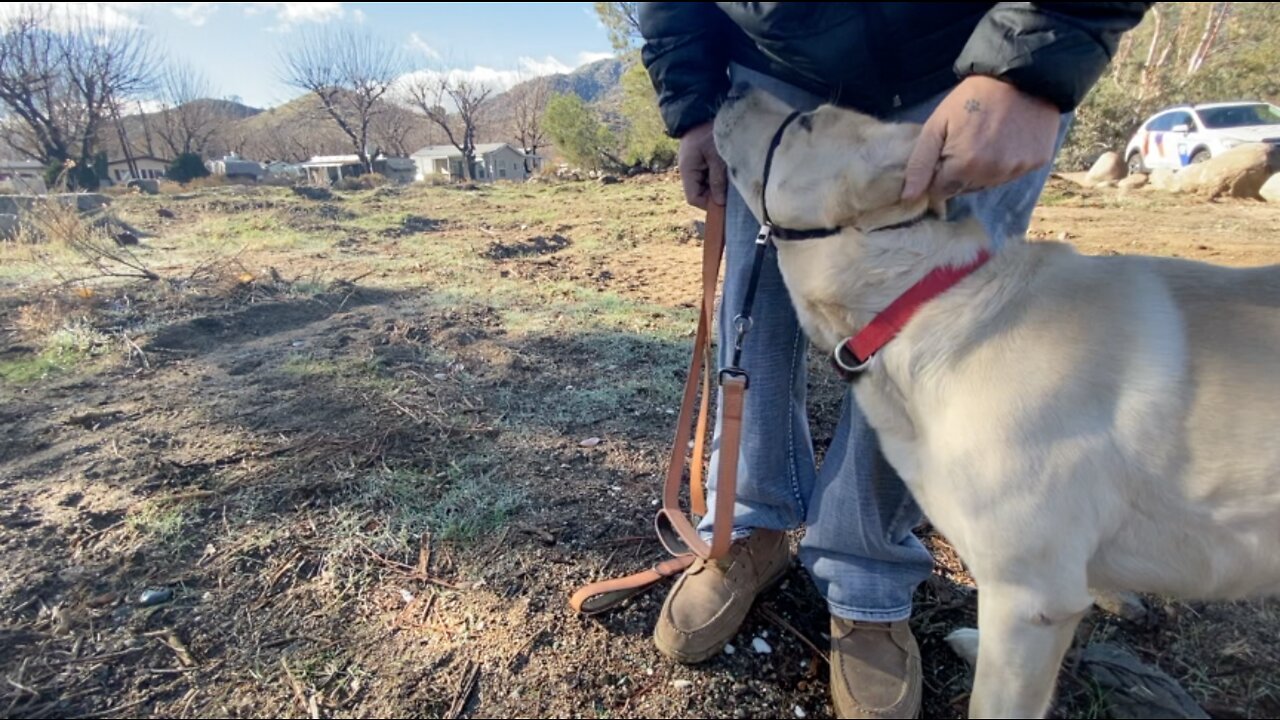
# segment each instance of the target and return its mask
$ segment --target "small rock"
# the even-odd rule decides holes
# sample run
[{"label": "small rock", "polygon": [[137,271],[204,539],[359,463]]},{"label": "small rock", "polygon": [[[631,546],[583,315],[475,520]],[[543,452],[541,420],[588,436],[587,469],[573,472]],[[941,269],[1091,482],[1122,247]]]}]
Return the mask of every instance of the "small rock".
[{"label": "small rock", "polygon": [[404,589],[400,589],[401,598],[406,604],[411,603],[414,599],[414,595],[410,592]]},{"label": "small rock", "polygon": [[142,607],[151,607],[163,604],[169,602],[173,599],[173,591],[169,588],[150,588],[141,593],[138,600],[138,605]]},{"label": "small rock", "polygon": [[1125,189],[1135,189],[1143,187],[1147,185],[1149,181],[1149,175],[1138,173],[1126,177],[1118,182],[1118,187]]},{"label": "small rock", "polygon": [[135,246],[139,244],[139,239],[134,233],[127,231],[122,231],[122,232],[115,234],[113,238],[117,245],[122,246]]},{"label": "small rock", "polygon": [[1099,590],[1095,593],[1095,605],[1107,613],[1128,621],[1136,623],[1144,623],[1148,618],[1148,607],[1141,597],[1132,592]]},{"label": "small rock", "polygon": [[731,644],[726,644],[724,648],[724,653],[727,655],[731,655],[736,654],[737,650],[735,646]]},{"label": "small rock", "polygon": [[601,438],[596,437],[592,437],[583,440],[579,443],[581,447],[587,448],[596,447],[602,442]]},{"label": "small rock", "polygon": [[693,684],[690,680],[674,680],[671,682],[671,686],[676,689],[683,690],[687,690],[692,688]]},{"label": "small rock", "polygon": [[173,219],[176,217],[175,213],[171,210],[162,207],[162,208],[157,209],[157,214],[160,218],[167,219]]},{"label": "small rock", "polygon": [[800,706],[796,705],[793,710],[794,716],[802,719],[807,717],[807,714],[804,709]]},{"label": "small rock", "polygon": [[761,637],[756,637],[752,643],[752,648],[755,653],[760,654],[771,654],[773,650],[771,646]]},{"label": "small rock", "polygon": [[620,182],[619,178],[613,175],[604,175],[600,177],[599,182],[603,185],[609,185],[616,184]]}]

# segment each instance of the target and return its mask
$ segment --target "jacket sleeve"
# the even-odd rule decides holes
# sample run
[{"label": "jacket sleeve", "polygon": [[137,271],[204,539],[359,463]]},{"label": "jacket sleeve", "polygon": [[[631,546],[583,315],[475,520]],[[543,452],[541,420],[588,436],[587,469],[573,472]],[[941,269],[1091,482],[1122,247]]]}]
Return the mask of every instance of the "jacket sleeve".
[{"label": "jacket sleeve", "polygon": [[1024,92],[1052,102],[1064,112],[1074,110],[1101,76],[1113,56],[1122,35],[1137,26],[1154,2],[1060,2],[1056,3],[1002,2],[991,8],[975,30],[953,67],[958,76],[987,75],[1008,81]]},{"label": "jacket sleeve", "polygon": [[669,136],[678,137],[692,127],[713,119],[728,88],[728,40],[726,31],[728,19],[714,3],[692,2],[645,2],[640,4],[638,19],[644,42],[640,55],[657,93],[660,112]]}]

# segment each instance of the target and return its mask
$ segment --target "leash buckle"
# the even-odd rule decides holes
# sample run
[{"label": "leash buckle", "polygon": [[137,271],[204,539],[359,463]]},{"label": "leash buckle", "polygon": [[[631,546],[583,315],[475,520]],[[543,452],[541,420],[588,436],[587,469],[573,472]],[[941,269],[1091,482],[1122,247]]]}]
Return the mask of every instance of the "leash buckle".
[{"label": "leash buckle", "polygon": [[767,245],[772,236],[773,232],[772,223],[766,222],[761,224],[760,228],[756,237],[755,244],[758,245]]},{"label": "leash buckle", "polygon": [[742,378],[744,390],[749,388],[749,375],[744,369],[737,367],[730,367],[722,369],[719,373],[719,383],[723,386],[727,378]]}]

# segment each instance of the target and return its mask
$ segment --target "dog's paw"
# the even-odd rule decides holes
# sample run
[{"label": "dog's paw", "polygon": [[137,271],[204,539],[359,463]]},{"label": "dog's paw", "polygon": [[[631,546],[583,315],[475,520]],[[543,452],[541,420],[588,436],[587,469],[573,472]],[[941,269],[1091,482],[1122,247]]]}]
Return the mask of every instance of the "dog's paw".
[{"label": "dog's paw", "polygon": [[945,640],[955,653],[972,667],[976,666],[978,656],[979,638],[979,631],[974,628],[960,628],[947,635]]}]

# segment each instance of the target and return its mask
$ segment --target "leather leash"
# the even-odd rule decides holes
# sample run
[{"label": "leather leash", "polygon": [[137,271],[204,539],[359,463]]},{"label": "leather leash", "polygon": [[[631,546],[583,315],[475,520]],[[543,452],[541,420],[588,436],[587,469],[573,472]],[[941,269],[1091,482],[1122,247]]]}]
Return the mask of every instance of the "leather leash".
[{"label": "leather leash", "polygon": [[[698,406],[697,430],[693,438],[693,459],[689,469],[690,506],[695,514],[706,515],[703,461],[709,424],[712,368],[711,335],[715,297],[724,245],[724,207],[711,202],[707,213],[702,263],[702,291],[698,324],[663,490],[662,507],[655,519],[655,529],[662,544],[674,557],[638,573],[586,585],[573,594],[569,602],[574,611],[587,615],[607,611],[646,591],[664,579],[680,574],[698,559],[718,559],[727,555],[732,537],[738,456],[744,400],[749,376],[737,366],[743,337],[750,326],[750,310],[764,246],[757,239],[757,257],[743,313],[737,317],[734,363],[720,372],[718,379],[722,389],[720,465],[715,517],[726,520],[715,524],[710,545],[704,541],[680,506],[680,494],[690,439],[694,407]],[[700,379],[702,392],[698,402]]]}]

